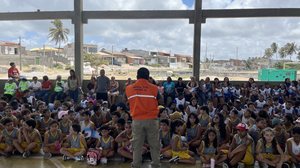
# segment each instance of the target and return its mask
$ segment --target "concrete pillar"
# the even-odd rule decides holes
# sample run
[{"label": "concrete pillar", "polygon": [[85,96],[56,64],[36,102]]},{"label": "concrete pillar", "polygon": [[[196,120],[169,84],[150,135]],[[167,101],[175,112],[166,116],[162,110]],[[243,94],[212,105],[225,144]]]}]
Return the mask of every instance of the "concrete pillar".
[{"label": "concrete pillar", "polygon": [[[200,76],[200,60],[201,42],[201,29],[202,15],[201,13],[202,9],[202,0],[195,0],[194,21],[194,34],[193,51],[193,76],[195,76],[196,80],[199,80]],[[199,15],[201,14],[201,16]]]},{"label": "concrete pillar", "polygon": [[74,0],[74,16],[72,21],[74,25],[75,45],[74,43],[75,48],[75,52],[74,50],[75,56],[75,72],[77,76],[80,80],[81,82],[83,79],[83,54],[82,50],[83,46],[83,23],[82,18],[83,4],[83,0]]}]

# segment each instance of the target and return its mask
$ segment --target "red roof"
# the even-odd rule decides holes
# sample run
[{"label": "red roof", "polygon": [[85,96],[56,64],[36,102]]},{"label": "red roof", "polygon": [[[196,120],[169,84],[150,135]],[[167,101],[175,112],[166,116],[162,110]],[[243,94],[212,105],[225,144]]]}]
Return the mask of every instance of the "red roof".
[{"label": "red roof", "polygon": [[17,43],[4,41],[0,41],[0,46],[17,46],[20,44]]}]

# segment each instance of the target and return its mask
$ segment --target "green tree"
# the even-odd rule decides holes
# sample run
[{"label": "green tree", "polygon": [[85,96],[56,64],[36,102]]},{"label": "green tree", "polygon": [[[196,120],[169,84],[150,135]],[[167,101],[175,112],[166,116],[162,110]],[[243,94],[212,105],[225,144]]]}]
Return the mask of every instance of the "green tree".
[{"label": "green tree", "polygon": [[274,42],[271,44],[271,49],[274,56],[275,53],[276,56],[276,60],[277,58],[278,48],[278,44]]},{"label": "green tree", "polygon": [[283,69],[283,64],[285,63],[281,62],[277,62],[276,64],[275,62],[275,66],[274,64],[275,68],[279,69]]},{"label": "green tree", "polygon": [[251,58],[249,57],[248,59],[244,61],[246,70],[251,70],[253,65],[253,62]]},{"label": "green tree", "polygon": [[49,33],[48,37],[50,40],[55,42],[55,45],[58,45],[59,50],[61,46],[62,41],[63,42],[67,42],[68,40],[69,29],[63,27],[63,23],[58,19],[53,20],[55,21],[51,21],[51,22],[54,27],[50,27],[49,29]]},{"label": "green tree", "polygon": [[296,42],[291,42],[293,43],[288,43],[284,46],[285,50],[287,56],[290,56],[290,61],[292,56],[292,55],[297,53],[297,49],[298,51],[297,46],[295,43]]},{"label": "green tree", "polygon": [[271,58],[273,55],[272,49],[271,48],[267,48],[266,50],[265,48],[264,57],[264,58],[271,59]]},{"label": "green tree", "polygon": [[104,64],[107,65],[108,65],[108,62],[102,59],[101,59],[94,54],[84,53],[84,62],[90,62],[91,66],[97,69],[96,70],[98,73],[98,67]]},{"label": "green tree", "polygon": [[285,47],[281,47],[278,52],[281,59],[282,58],[283,59],[287,57],[285,56],[287,56]]}]

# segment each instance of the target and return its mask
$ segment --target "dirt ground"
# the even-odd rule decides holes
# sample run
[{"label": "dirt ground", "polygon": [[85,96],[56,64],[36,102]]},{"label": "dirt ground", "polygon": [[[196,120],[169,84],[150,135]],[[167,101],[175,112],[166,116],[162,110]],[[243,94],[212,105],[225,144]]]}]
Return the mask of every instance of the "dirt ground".
[{"label": "dirt ground", "polygon": [[[136,71],[142,66],[131,66],[126,64],[121,66],[113,66],[109,65],[109,66],[104,65],[98,68],[98,74],[96,70],[93,72],[88,74],[84,74],[84,79],[88,80],[94,74],[96,77],[99,73],[99,69],[105,69],[107,77],[115,76],[117,80],[127,80],[129,77],[135,80],[136,76]],[[69,70],[53,68],[49,68],[42,66],[32,65],[34,66],[26,66],[20,71],[21,75],[27,77],[27,79],[31,79],[33,76],[37,76],[40,80],[44,75],[48,75],[49,79],[55,79],[58,74],[62,76],[65,80],[69,75]],[[239,71],[241,72],[234,71],[230,71],[226,72],[215,70],[216,71],[210,70],[200,70],[200,78],[203,79],[208,76],[212,79],[218,77],[221,81],[227,75],[231,81],[247,81],[251,77],[257,80],[257,71]],[[154,79],[159,80],[166,80],[167,76],[171,76],[176,81],[178,77],[182,77],[185,80],[189,80],[190,76],[192,76],[192,69],[182,68],[173,69],[165,67],[153,67],[145,66],[150,70],[150,74]],[[0,79],[7,79],[7,72],[8,66],[0,66]]]}]

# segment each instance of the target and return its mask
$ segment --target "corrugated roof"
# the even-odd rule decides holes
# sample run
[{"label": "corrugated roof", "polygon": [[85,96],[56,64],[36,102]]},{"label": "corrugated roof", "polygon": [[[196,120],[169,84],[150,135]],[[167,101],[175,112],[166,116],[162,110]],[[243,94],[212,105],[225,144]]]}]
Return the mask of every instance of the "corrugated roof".
[{"label": "corrugated roof", "polygon": [[44,48],[35,48],[29,50],[32,52],[34,52],[45,51],[43,50],[48,51],[58,51],[58,49],[51,47],[44,47],[46,48],[42,47]]}]

